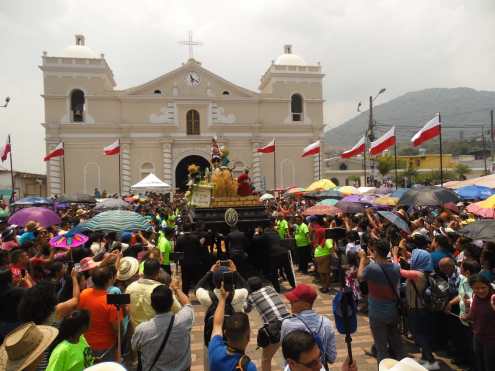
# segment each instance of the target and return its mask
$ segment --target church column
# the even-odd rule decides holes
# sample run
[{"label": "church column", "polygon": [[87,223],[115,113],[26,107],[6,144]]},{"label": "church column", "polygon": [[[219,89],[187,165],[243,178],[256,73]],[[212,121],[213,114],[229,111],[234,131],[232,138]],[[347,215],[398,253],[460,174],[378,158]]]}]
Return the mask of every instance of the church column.
[{"label": "church column", "polygon": [[121,194],[126,194],[130,193],[131,182],[132,178],[131,177],[131,148],[129,140],[121,140],[121,182]]},{"label": "church column", "polygon": [[164,140],[166,141],[162,141],[163,165],[163,181],[166,183],[170,184],[172,186],[173,182],[172,175],[172,164],[173,160],[172,151],[172,141],[170,140]]},{"label": "church column", "polygon": [[252,180],[255,185],[257,190],[261,190],[262,186],[262,174],[261,165],[262,167],[261,160],[261,153],[258,153],[256,149],[261,146],[261,143],[257,141],[253,141],[252,144],[252,177],[251,175]]},{"label": "church column", "polygon": [[[47,195],[60,195],[64,193],[63,184],[63,176],[62,157],[57,157],[47,161],[47,185],[48,189],[47,191]],[[61,142],[58,140],[48,140],[47,143],[47,153],[53,150]]]}]

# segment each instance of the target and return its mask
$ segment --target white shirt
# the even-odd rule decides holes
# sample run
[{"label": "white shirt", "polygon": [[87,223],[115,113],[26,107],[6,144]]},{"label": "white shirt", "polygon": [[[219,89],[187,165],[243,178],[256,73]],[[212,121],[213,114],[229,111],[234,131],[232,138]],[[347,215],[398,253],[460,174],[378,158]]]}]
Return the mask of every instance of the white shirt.
[{"label": "white shirt", "polygon": [[[243,288],[241,289],[235,289],[233,298],[231,303],[233,308],[235,312],[244,312],[244,305],[246,302],[248,294],[248,290]],[[207,289],[199,288],[196,291],[196,297],[201,304],[206,308],[210,307],[212,303]],[[220,299],[220,290],[214,288],[214,292],[218,299]]]}]

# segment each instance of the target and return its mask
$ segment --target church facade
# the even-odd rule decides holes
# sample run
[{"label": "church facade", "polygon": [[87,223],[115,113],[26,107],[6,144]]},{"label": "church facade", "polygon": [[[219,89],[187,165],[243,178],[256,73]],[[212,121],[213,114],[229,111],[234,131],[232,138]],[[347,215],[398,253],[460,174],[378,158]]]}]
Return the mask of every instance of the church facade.
[{"label": "church facade", "polygon": [[[40,68],[43,74],[45,115],[44,123],[47,154],[63,141],[65,155],[47,161],[48,194],[79,193],[93,193],[95,188],[112,193],[128,193],[132,184],[136,183],[149,173],[153,173],[174,188],[184,188],[188,165],[194,163],[204,167],[209,165],[211,139],[216,137],[219,144],[227,148],[234,175],[240,174],[244,168],[250,169],[250,175],[258,189],[271,189],[296,185],[305,187],[319,175],[319,156],[301,158],[302,151],[305,146],[323,137],[323,119],[322,74],[320,65],[309,65],[300,57],[292,53],[290,44],[284,47],[284,52],[267,69],[261,79],[258,91],[251,91],[226,80],[203,67],[201,63],[192,58],[178,68],[141,85],[117,91],[112,71],[103,54],[99,55],[86,46],[84,36],[76,34],[76,43],[65,50],[61,56],[50,56],[44,51]],[[255,149],[269,143],[274,137],[276,144],[276,162],[272,154],[257,153]],[[103,147],[120,140],[120,155],[104,156]]]}]

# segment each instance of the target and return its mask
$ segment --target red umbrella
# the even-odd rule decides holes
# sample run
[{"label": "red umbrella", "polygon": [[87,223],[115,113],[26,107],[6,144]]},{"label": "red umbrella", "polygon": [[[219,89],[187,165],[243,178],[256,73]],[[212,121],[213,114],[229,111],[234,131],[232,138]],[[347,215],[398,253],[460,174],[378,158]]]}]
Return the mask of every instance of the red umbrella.
[{"label": "red umbrella", "polygon": [[303,213],[303,215],[308,216],[317,215],[321,216],[328,215],[336,215],[343,212],[342,211],[342,210],[334,206],[328,205],[316,205],[306,209]]}]

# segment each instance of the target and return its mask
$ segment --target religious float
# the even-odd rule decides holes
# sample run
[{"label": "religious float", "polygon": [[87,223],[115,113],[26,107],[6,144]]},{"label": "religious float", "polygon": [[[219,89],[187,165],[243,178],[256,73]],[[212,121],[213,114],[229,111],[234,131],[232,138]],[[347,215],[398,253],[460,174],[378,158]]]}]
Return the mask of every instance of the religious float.
[{"label": "religious float", "polygon": [[186,194],[194,223],[205,224],[207,228],[219,233],[228,233],[230,227],[238,225],[241,230],[252,231],[257,226],[266,226],[269,222],[269,217],[263,204],[259,201],[259,197],[249,176],[249,170],[245,169],[236,179],[233,174],[228,156],[229,152],[227,148],[219,146],[216,139],[212,139],[211,150],[211,168],[200,169],[198,165],[192,164],[188,166],[188,190]]}]

